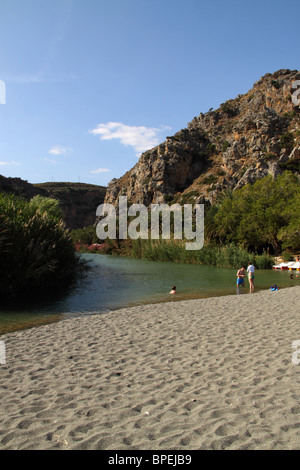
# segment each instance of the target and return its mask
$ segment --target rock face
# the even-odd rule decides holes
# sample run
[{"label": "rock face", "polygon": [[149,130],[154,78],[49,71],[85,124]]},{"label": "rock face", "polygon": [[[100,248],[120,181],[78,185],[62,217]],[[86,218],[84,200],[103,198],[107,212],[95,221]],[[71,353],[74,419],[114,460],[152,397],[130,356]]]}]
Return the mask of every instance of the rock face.
[{"label": "rock face", "polygon": [[300,80],[299,71],[280,70],[272,74],[267,74],[258,81],[248,93],[239,96],[220,105],[219,109],[202,114],[192,120],[185,129],[181,130],[158,146],[142,154],[137,164],[121,178],[112,180],[107,187],[105,202],[117,205],[119,196],[127,196],[129,203],[141,203],[147,206],[152,203],[173,202],[208,202],[213,203],[221,192],[227,189],[234,190],[265,176],[270,174],[274,177],[285,169],[289,169],[298,174],[300,173],[300,112],[295,81]]},{"label": "rock face", "polygon": [[66,225],[69,229],[80,228],[94,224],[98,205],[102,204],[104,200],[106,189],[105,187],[81,183],[51,183],[31,184],[19,178],[6,178],[0,174],[0,192],[14,193],[26,199],[30,199],[38,194],[42,196],[54,198],[58,200],[63,213],[63,217]]}]

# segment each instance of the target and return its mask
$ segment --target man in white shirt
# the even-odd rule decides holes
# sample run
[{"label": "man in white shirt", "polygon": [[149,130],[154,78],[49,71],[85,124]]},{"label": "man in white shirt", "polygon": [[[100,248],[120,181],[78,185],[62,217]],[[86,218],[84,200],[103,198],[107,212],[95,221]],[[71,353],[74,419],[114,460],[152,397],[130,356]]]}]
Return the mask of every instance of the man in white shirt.
[{"label": "man in white shirt", "polygon": [[250,285],[250,291],[253,291],[254,289],[254,275],[255,269],[251,262],[248,262],[248,266],[247,270],[249,283]]}]

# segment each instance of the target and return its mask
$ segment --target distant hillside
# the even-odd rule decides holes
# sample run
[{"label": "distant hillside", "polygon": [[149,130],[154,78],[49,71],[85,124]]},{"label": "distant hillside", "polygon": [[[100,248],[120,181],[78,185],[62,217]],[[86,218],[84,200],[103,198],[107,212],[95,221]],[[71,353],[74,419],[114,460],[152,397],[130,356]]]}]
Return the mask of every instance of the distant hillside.
[{"label": "distant hillside", "polygon": [[29,199],[39,194],[46,197],[47,196],[47,192],[41,189],[41,190],[35,188],[35,186],[20,178],[5,177],[0,174],[0,192],[10,193],[15,194],[24,198]]},{"label": "distant hillside", "polygon": [[106,187],[89,184],[79,183],[70,183],[66,182],[58,183],[55,182],[51,183],[31,184],[26,181],[19,178],[6,178],[0,174],[0,192],[12,193],[20,196],[26,199],[30,199],[36,195],[40,194],[41,196],[54,198],[59,200],[61,209],[62,209],[65,223],[67,227],[71,229],[76,228],[80,228],[91,225],[95,222],[95,216],[98,205],[103,203],[106,191]]},{"label": "distant hillside", "polygon": [[67,226],[72,229],[85,227],[94,224],[96,211],[97,207],[104,202],[106,188],[104,187],[90,184],[61,182],[51,183],[46,183],[34,184],[34,187],[39,190],[46,191],[48,196],[59,200],[64,215],[64,219]]},{"label": "distant hillside", "polygon": [[117,205],[119,195],[126,195],[130,203],[141,203],[147,205],[154,203],[170,202],[189,203],[209,201],[212,205],[216,200],[218,195],[226,190],[234,190],[260,179],[269,174],[275,177],[286,168],[300,175],[300,107],[292,102],[293,82],[300,79],[300,73],[296,70],[280,70],[272,74],[268,73],[258,81],[248,93],[222,103],[217,110],[212,110],[193,119],[186,128],[181,130],[156,147],[143,153],[135,166],[119,179],[112,179],[107,188],[105,202]]}]

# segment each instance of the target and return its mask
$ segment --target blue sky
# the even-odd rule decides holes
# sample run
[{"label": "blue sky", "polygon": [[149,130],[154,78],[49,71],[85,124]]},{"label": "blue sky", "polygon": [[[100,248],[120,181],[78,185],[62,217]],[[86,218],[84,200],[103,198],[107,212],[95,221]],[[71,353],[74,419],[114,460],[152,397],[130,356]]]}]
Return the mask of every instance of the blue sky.
[{"label": "blue sky", "polygon": [[260,77],[282,68],[299,69],[300,40],[299,32],[300,0],[254,0],[250,2],[242,0],[0,0],[0,175],[23,178],[32,183],[51,181],[71,181],[106,185],[112,178],[119,177],[135,165],[141,152],[153,147],[186,126],[196,116],[218,106],[226,100],[247,92]]}]

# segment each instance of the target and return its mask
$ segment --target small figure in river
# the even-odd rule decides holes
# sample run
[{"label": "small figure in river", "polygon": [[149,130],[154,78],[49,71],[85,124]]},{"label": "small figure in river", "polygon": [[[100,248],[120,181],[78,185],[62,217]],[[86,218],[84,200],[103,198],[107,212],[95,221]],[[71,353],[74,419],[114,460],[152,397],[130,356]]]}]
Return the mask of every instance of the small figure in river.
[{"label": "small figure in river", "polygon": [[247,270],[249,283],[250,287],[250,292],[254,290],[254,282],[255,274],[254,276],[255,270],[254,266],[249,260]]},{"label": "small figure in river", "polygon": [[246,267],[244,266],[242,266],[237,272],[237,287],[241,287],[240,286],[244,287],[245,285],[244,279],[245,277],[245,271]]}]

